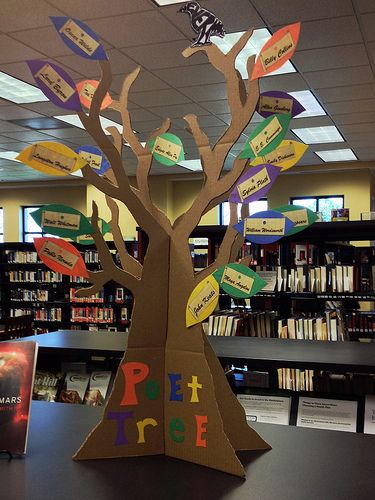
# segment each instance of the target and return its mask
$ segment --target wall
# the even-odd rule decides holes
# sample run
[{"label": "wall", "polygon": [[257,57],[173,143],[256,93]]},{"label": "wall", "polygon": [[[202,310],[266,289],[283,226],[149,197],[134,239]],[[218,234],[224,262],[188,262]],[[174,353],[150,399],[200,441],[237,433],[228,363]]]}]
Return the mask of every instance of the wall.
[{"label": "wall", "polygon": [[86,215],[86,187],[80,182],[78,186],[74,181],[69,182],[62,185],[57,183],[48,183],[48,187],[40,183],[18,183],[3,185],[0,191],[0,205],[4,210],[4,241],[9,242],[16,242],[22,240],[21,210],[21,206],[34,205],[39,205],[55,203],[67,204],[81,211]]}]

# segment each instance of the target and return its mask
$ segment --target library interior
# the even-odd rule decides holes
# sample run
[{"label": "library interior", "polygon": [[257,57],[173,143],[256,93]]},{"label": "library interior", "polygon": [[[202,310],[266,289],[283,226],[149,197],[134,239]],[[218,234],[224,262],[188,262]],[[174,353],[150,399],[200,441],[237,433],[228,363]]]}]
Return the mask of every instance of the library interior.
[{"label": "library interior", "polygon": [[111,499],[125,493],[132,499],[149,499],[366,500],[374,497],[375,481],[375,236],[375,0],[100,0],[11,0],[1,3],[0,32],[0,499],[33,500],[78,498]]}]

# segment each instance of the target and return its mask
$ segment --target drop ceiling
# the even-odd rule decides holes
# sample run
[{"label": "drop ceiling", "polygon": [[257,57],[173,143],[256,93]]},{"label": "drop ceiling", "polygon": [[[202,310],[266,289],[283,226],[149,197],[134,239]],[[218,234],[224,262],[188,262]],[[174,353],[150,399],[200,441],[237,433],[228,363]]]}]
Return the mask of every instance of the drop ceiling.
[{"label": "drop ceiling", "polygon": [[[26,64],[25,59],[45,59],[56,63],[68,72],[75,82],[88,78],[99,79],[100,72],[96,63],[74,55],[62,41],[49,20],[49,16],[67,15],[83,20],[100,36],[109,56],[113,69],[112,97],[117,98],[124,76],[138,65],[142,68],[129,96],[133,130],[138,132],[141,141],[167,117],[172,117],[173,130],[183,141],[188,159],[199,158],[191,136],[185,129],[184,114],[195,113],[213,144],[219,138],[229,123],[223,76],[209,65],[202,53],[188,59],[182,58],[181,51],[188,46],[193,35],[187,16],[176,13],[181,5],[159,7],[150,0],[44,0],[10,0],[1,4],[0,29],[0,71],[29,83],[35,84]],[[223,22],[227,33],[267,27],[272,32],[287,24],[302,20],[301,35],[297,50],[292,60],[297,72],[272,76],[260,80],[261,90],[280,90],[288,92],[311,90],[327,115],[292,119],[290,129],[336,126],[342,136],[338,143],[314,143],[293,171],[304,165],[314,165],[314,171],[324,171],[328,166],[316,152],[351,149],[358,160],[368,162],[369,169],[375,165],[375,0],[201,0],[201,5],[213,11]],[[53,116],[71,113],[46,101],[18,105],[1,98],[0,103],[0,152],[20,151],[29,145],[42,140],[61,142],[72,148],[93,142],[83,129],[55,121]],[[29,168],[20,163],[0,158],[0,181],[50,180],[51,178]],[[151,174],[189,173],[185,168],[164,166],[154,162]],[[135,173],[135,161],[129,149],[124,147],[124,168],[131,174]],[[101,113],[108,118],[119,122],[117,113],[111,110]],[[236,153],[242,148],[247,138],[244,134],[232,152]],[[250,132],[259,118],[255,117],[244,133]],[[235,156],[229,156],[227,162],[228,169]],[[291,131],[287,137],[297,139]],[[360,164],[352,161],[353,168]]]}]

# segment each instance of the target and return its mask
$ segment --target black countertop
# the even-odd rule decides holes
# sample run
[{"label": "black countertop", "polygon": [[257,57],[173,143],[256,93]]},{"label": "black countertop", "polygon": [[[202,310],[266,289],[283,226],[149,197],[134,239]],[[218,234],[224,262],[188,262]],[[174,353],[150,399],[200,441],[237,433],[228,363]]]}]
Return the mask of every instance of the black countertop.
[{"label": "black countertop", "polygon": [[162,456],[145,457],[74,462],[71,457],[100,416],[100,408],[54,403],[33,402],[27,456],[23,459],[0,459],[0,499],[5,500],[77,500],[81,499],[100,500],[124,499],[135,500],[213,500],[221,499],[234,500],[367,500],[374,498],[375,484],[375,463],[374,459],[375,436],[264,424],[254,424],[254,428],[274,447],[266,453],[252,452],[242,452],[240,457],[245,466],[247,474],[246,480],[193,464]]}]

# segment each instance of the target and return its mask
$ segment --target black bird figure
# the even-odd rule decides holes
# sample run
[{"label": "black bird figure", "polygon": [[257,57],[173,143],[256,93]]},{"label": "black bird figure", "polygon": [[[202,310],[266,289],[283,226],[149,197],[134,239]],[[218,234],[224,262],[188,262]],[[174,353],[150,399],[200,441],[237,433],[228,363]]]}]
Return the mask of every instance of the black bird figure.
[{"label": "black bird figure", "polygon": [[199,36],[192,40],[195,42],[190,47],[202,46],[200,45],[211,44],[210,37],[215,35],[223,38],[225,35],[223,24],[213,13],[206,9],[201,7],[198,2],[192,1],[184,5],[178,12],[186,13],[190,15],[192,28]]}]

